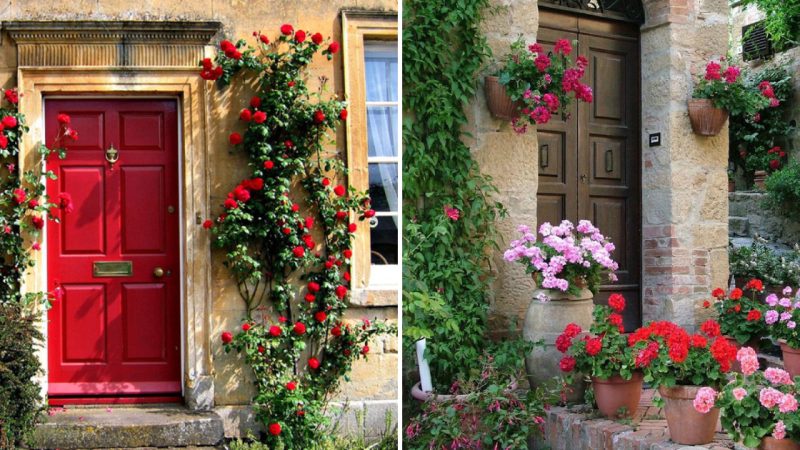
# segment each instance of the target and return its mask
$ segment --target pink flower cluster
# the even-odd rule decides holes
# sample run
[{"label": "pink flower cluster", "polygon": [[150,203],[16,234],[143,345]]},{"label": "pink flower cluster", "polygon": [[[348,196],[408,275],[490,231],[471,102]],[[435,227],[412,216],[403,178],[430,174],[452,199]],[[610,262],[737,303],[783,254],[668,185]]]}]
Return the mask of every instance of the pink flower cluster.
[{"label": "pink flower cluster", "polygon": [[707,413],[714,407],[717,393],[713,388],[707,387],[703,387],[699,389],[693,402],[693,405],[696,411],[705,414]]},{"label": "pink flower cluster", "polygon": [[796,329],[797,323],[794,317],[794,311],[800,309],[800,288],[795,292],[794,297],[792,294],[793,290],[790,286],[783,289],[781,297],[773,293],[766,297],[765,302],[770,309],[765,312],[764,316],[765,324],[780,328],[776,334],[791,332]]},{"label": "pink flower cluster", "polygon": [[615,247],[589,220],[581,220],[576,227],[572,222],[565,220],[555,227],[548,222],[542,224],[538,230],[542,237],[541,242],[537,242],[537,237],[525,224],[517,228],[523,238],[511,242],[509,248],[504,254],[504,260],[511,262],[518,261],[530,266],[543,277],[541,287],[547,289],[557,289],[563,292],[568,291],[571,280],[559,276],[570,266],[582,268],[587,270],[599,266],[612,272],[609,277],[615,281],[614,271],[618,269],[618,263],[614,261],[611,255]]},{"label": "pink flower cluster", "polygon": [[781,420],[779,420],[775,425],[773,430],[772,437],[776,439],[781,440],[785,438],[786,436],[785,423]]},{"label": "pink flower cluster", "polygon": [[748,376],[753,374],[758,370],[759,366],[757,355],[754,349],[750,347],[743,347],[738,350],[736,357],[737,360],[740,364],[743,375]]},{"label": "pink flower cluster", "polygon": [[768,381],[769,381],[773,384],[779,385],[784,384],[789,385],[793,385],[794,383],[792,380],[791,375],[786,371],[780,368],[770,367],[765,370],[764,374]]}]

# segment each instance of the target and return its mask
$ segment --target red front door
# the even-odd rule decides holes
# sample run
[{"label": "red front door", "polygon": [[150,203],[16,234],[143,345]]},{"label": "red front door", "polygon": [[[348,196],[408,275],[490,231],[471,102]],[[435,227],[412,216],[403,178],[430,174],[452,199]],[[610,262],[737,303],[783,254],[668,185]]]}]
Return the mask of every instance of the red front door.
[{"label": "red front door", "polygon": [[[53,99],[45,102],[46,142],[52,143],[57,133],[57,114],[71,115],[72,125],[79,133],[79,140],[69,145],[67,159],[49,158],[48,166],[59,178],[47,182],[47,193],[54,202],[62,191],[70,194],[74,205],[73,212],[58,211],[61,222],[47,224],[47,248],[48,287],[51,292],[59,287],[64,296],[55,300],[49,312],[48,344],[49,397],[119,397],[153,395],[180,395],[180,299],[177,105],[175,100],[129,99]],[[111,146],[117,151],[115,164],[109,163],[115,158]]]}]

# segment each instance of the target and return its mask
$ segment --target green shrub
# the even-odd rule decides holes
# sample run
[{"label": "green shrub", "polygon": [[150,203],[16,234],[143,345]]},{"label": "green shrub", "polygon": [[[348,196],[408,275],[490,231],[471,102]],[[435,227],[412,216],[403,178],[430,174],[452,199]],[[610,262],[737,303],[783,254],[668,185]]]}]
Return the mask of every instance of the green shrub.
[{"label": "green shrub", "polygon": [[768,241],[757,237],[750,247],[729,248],[729,261],[731,275],[738,280],[748,280],[755,278],[762,280],[765,285],[776,287],[791,286],[800,286],[800,251],[797,247],[791,252],[781,255],[767,245]]},{"label": "green shrub", "polygon": [[19,306],[12,304],[0,305],[0,448],[13,448],[27,440],[32,432],[41,409],[40,387],[32,381],[41,373],[40,363],[35,353],[35,347],[43,339],[35,325],[33,317],[25,314]]},{"label": "green shrub", "polygon": [[800,163],[794,161],[784,168],[772,173],[765,182],[767,194],[766,204],[769,207],[792,219],[800,219],[800,193]]}]

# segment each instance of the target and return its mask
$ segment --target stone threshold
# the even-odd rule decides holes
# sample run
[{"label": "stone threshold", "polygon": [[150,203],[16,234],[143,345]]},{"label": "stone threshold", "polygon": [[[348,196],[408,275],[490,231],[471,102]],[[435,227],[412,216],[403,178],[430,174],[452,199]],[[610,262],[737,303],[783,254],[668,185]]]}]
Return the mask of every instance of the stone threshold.
[{"label": "stone threshold", "polygon": [[50,408],[46,417],[37,427],[34,437],[34,449],[112,449],[155,448],[216,448],[222,444],[224,439],[224,429],[222,420],[216,413],[208,411],[193,411],[179,405],[111,405],[107,406],[68,406],[64,408]]}]

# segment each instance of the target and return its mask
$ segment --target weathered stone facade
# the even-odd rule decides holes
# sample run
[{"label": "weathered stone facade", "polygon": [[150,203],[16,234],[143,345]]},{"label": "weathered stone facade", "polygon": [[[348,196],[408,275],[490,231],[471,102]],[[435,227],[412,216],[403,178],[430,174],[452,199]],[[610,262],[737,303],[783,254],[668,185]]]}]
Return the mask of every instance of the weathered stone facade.
[{"label": "weathered stone facade", "polygon": [[[688,118],[687,101],[691,96],[695,74],[704,68],[707,60],[725,55],[728,42],[728,3],[723,0],[645,0],[644,5],[646,21],[641,28],[641,97],[643,300],[643,321],[669,318],[692,328],[702,320],[701,301],[713,287],[725,285],[728,274],[727,251],[728,218],[727,181],[728,138],[726,127],[718,136],[709,138],[693,134]],[[506,245],[514,236],[517,223],[535,224],[538,158],[536,133],[531,131],[524,135],[516,135],[509,125],[490,116],[483,98],[480,94],[468,110],[471,116],[469,131],[476,139],[471,144],[484,172],[493,176],[500,193],[499,198],[508,208],[509,217],[497,225]],[[487,18],[485,29],[496,60],[508,51],[508,45],[521,34],[530,42],[535,40],[538,27],[537,1],[497,1],[498,10]],[[533,289],[530,277],[525,276],[521,266],[504,263],[501,253],[495,253],[493,259],[497,275],[492,302],[497,328],[510,319],[523,317]],[[648,147],[648,133],[661,132],[662,146]]]},{"label": "weathered stone facade", "polygon": [[[111,95],[168,92],[180,96],[185,104],[183,129],[186,146],[184,174],[184,224],[187,253],[184,268],[193,274],[184,304],[185,330],[184,387],[187,406],[200,409],[213,408],[225,418],[227,434],[238,434],[240,426],[248,423],[246,407],[253,393],[247,370],[235,356],[224,354],[218,336],[223,331],[240,327],[244,307],[218,252],[212,252],[208,233],[202,230],[195,219],[215,216],[232,183],[243,178],[246,165],[243,157],[229,153],[227,139],[230,130],[237,128],[237,112],[252,94],[240,82],[222,91],[199,78],[195,60],[189,65],[175,66],[176,57],[159,48],[146,49],[155,58],[141,64],[154,66],[146,69],[127,67],[123,72],[114,68],[115,62],[104,63],[98,58],[87,59],[81,72],[71,68],[19,68],[17,44],[4,29],[0,43],[0,87],[12,87],[27,80],[20,107],[41,115],[41,106],[26,105],[26,99],[40,99],[47,86],[58,86],[59,92],[87,92]],[[25,21],[145,21],[153,23],[220,22],[222,28],[207,46],[200,48],[199,56],[214,54],[213,46],[222,39],[252,38],[252,31],[260,31],[270,36],[276,35],[281,24],[289,23],[342,41],[341,11],[347,9],[397,12],[396,0],[275,1],[255,2],[238,1],[177,2],[156,0],[139,3],[124,1],[97,2],[80,0],[63,4],[39,1],[8,4],[0,12],[0,22]],[[398,343],[395,337],[388,337],[371,345],[370,361],[355,364],[352,380],[343,386],[336,400],[352,402],[354,408],[368,411],[356,425],[354,412],[347,421],[374,434],[383,430],[384,412],[388,410],[397,418]],[[311,66],[313,80],[322,75],[331,80],[334,93],[344,97],[344,62],[341,52],[331,63],[320,57]],[[397,321],[397,306],[364,307],[354,306],[349,313],[353,321],[365,317]],[[28,287],[44,286],[44,276],[37,271],[28,281]],[[40,139],[41,125],[34,121],[29,140]],[[345,149],[345,134],[343,130],[337,136],[340,149]],[[62,44],[55,52],[66,52]]]}]

